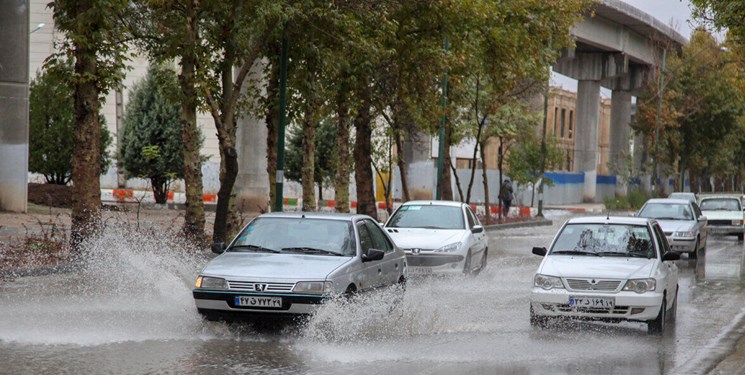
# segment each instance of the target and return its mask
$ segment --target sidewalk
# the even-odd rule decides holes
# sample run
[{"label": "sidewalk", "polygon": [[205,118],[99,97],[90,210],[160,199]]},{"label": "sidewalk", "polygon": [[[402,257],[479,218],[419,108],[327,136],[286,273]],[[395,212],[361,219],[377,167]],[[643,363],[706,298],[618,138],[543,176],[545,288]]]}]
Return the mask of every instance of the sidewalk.
[{"label": "sidewalk", "polygon": [[605,213],[606,211],[605,205],[602,203],[577,203],[579,204],[557,205],[548,205],[544,207],[544,210],[564,210],[579,213],[591,213],[596,214]]}]

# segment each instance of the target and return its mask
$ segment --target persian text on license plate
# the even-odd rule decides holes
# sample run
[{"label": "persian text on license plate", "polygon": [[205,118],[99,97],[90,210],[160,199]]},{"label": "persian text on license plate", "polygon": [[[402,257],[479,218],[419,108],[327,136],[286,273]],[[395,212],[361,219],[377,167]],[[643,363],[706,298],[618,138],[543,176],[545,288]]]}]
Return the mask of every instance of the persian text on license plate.
[{"label": "persian text on license plate", "polygon": [[250,296],[235,296],[235,305],[243,307],[254,307],[277,308],[282,308],[282,297],[272,297]]},{"label": "persian text on license plate", "polygon": [[429,267],[409,267],[407,272],[411,275],[428,275],[432,274],[432,269]]},{"label": "persian text on license plate", "polygon": [[614,298],[600,297],[581,297],[569,296],[569,307],[588,308],[613,308],[615,302]]}]

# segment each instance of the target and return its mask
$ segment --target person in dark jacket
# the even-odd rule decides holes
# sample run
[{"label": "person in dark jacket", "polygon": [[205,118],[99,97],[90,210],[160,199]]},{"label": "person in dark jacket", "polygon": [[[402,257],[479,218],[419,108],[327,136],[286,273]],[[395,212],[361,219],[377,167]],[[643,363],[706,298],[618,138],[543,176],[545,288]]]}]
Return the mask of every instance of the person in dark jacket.
[{"label": "person in dark jacket", "polygon": [[508,215],[511,204],[514,197],[512,184],[509,178],[506,178],[503,182],[500,188],[499,197],[503,203],[503,215],[506,216]]}]

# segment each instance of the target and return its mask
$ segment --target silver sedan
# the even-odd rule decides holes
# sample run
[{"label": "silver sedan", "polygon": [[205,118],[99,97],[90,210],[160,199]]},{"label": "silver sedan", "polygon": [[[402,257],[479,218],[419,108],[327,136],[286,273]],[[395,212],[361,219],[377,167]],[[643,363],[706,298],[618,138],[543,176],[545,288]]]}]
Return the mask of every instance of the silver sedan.
[{"label": "silver sedan", "polygon": [[707,219],[702,213],[697,204],[686,199],[671,199],[651,199],[646,202],[639,212],[638,216],[657,219],[667,238],[671,251],[682,253],[687,253],[690,259],[696,259],[699,253],[705,252],[707,237]]}]

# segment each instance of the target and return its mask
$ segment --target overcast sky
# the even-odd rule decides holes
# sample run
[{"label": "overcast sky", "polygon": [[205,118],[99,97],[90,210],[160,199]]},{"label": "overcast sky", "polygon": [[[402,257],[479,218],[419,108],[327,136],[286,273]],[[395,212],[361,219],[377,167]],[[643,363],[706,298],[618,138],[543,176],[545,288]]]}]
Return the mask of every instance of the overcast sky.
[{"label": "overcast sky", "polygon": [[[696,24],[691,18],[690,1],[686,0],[621,0],[656,18],[665,24],[671,26],[682,35],[690,40],[691,31],[695,28]],[[554,73],[552,80],[552,85],[559,86],[572,91],[576,91],[576,80]],[[610,91],[604,89],[600,91],[603,97],[610,97]]]}]

